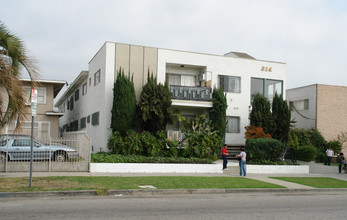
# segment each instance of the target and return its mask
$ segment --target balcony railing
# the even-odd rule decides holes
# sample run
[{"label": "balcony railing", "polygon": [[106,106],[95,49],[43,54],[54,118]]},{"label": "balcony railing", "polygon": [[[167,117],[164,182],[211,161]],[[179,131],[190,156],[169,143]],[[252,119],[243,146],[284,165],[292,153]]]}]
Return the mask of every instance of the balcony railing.
[{"label": "balcony railing", "polygon": [[172,99],[188,100],[199,101],[211,101],[212,99],[212,93],[211,88],[207,87],[196,87],[184,86],[170,85],[170,90],[172,94]]}]

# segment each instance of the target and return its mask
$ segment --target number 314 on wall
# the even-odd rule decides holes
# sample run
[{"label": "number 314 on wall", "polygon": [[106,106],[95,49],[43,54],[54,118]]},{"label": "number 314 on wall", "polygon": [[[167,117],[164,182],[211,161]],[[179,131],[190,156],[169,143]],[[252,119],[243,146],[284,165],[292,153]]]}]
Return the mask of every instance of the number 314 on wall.
[{"label": "number 314 on wall", "polygon": [[261,68],[261,72],[262,71],[272,72],[272,67],[264,66],[262,66]]}]

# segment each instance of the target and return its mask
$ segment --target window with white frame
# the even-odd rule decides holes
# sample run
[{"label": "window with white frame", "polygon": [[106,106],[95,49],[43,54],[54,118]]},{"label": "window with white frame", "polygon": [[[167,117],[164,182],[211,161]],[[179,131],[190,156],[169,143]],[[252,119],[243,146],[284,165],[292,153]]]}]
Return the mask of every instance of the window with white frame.
[{"label": "window with white frame", "polygon": [[226,133],[240,133],[240,117],[232,116],[228,116],[227,119],[226,129]]},{"label": "window with white frame", "polygon": [[[44,87],[35,88],[37,89],[37,103],[40,104],[46,104],[46,88]],[[31,103],[31,87],[29,86],[23,86],[23,93],[24,99],[27,105],[30,105]]]},{"label": "window with white frame", "polygon": [[230,76],[220,75],[220,87],[223,88],[224,92],[239,93],[241,92],[241,77],[234,76]]},{"label": "window with white frame", "polygon": [[94,86],[96,86],[99,82],[100,84],[100,68],[94,75]]}]

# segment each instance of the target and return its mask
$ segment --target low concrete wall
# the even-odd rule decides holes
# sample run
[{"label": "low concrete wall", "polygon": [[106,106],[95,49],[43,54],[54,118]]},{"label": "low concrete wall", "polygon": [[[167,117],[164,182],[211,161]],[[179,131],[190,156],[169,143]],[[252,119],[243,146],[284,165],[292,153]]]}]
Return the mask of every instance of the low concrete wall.
[{"label": "low concrete wall", "polygon": [[[221,164],[160,164],[138,163],[91,163],[90,172],[95,173],[223,173]],[[294,166],[288,165],[283,166],[279,165],[247,165],[246,168],[248,174],[279,174],[283,173],[300,174],[309,174],[309,165]],[[229,168],[239,166],[236,162],[235,164],[228,164]]]},{"label": "low concrete wall", "polygon": [[309,174],[309,166],[307,165],[247,165],[247,173],[250,174]]},{"label": "low concrete wall", "polygon": [[90,172],[96,172],[119,173],[222,173],[222,170],[220,164],[161,164],[139,163],[91,163]]}]

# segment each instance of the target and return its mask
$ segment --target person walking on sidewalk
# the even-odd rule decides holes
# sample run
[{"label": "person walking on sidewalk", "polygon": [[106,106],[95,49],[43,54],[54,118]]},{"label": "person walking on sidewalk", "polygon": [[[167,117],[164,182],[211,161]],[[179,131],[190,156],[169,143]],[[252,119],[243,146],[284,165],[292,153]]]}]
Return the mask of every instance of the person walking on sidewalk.
[{"label": "person walking on sidewalk", "polygon": [[229,156],[227,149],[227,145],[224,145],[222,149],[223,166],[223,170],[228,170],[227,168],[228,158],[228,154]]},{"label": "person walking on sidewalk", "polygon": [[330,146],[330,148],[326,150],[326,160],[325,165],[326,165],[330,166],[331,164],[333,153],[334,153],[332,148]]},{"label": "person walking on sidewalk", "polygon": [[246,153],[244,148],[241,148],[241,151],[239,155],[237,155],[235,156],[239,158],[240,175],[241,176],[242,176],[242,172],[245,177],[246,175]]},{"label": "person walking on sidewalk", "polygon": [[339,173],[341,174],[342,170],[342,164],[344,164],[344,168],[346,169],[346,163],[345,158],[343,153],[340,153],[337,157],[337,161],[339,169]]}]

